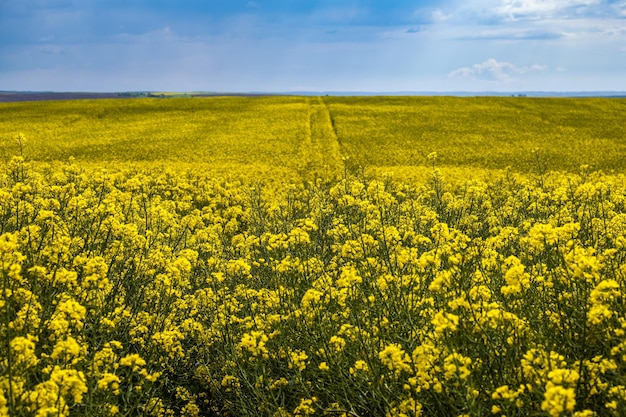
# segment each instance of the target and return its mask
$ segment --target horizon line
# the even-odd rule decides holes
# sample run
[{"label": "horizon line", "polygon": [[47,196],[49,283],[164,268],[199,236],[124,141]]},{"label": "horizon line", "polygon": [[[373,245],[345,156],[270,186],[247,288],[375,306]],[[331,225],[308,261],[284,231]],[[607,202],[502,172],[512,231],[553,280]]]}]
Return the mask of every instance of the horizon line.
[{"label": "horizon line", "polygon": [[123,97],[131,97],[135,95],[150,97],[187,96],[293,96],[301,95],[306,96],[443,96],[535,96],[539,97],[558,96],[566,96],[570,97],[581,96],[616,97],[626,97],[626,90],[497,90],[408,90],[386,91],[351,90],[297,90],[275,91],[268,90],[234,91],[206,91],[202,90],[182,91],[152,90],[121,90],[117,91],[109,90],[105,91],[91,90],[0,90],[1,95],[26,95],[45,94],[56,95],[60,94],[77,95],[107,95]]}]

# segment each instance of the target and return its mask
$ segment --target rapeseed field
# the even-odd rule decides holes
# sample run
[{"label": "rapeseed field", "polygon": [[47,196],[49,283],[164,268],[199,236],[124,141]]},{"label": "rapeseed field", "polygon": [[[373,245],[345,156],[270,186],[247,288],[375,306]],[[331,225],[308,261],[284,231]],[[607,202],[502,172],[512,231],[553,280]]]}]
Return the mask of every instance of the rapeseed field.
[{"label": "rapeseed field", "polygon": [[625,142],[623,100],[571,100],[416,98],[263,97],[26,103],[1,105],[4,163],[0,175],[0,416],[443,416],[621,416],[626,408],[626,180],[621,153]]}]

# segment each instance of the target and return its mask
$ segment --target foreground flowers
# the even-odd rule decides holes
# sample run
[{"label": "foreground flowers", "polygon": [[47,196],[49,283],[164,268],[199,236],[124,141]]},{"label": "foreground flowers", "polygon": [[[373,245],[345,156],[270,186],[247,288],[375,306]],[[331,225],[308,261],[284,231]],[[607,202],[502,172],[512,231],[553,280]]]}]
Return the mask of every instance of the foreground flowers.
[{"label": "foreground flowers", "polygon": [[510,174],[489,182],[465,181],[445,183],[438,177],[424,185],[410,185],[385,178],[320,181],[273,192],[241,182],[223,182],[192,172],[81,168],[72,164],[32,169],[19,158],[12,160],[0,179],[0,291],[0,416],[131,415],[408,416],[421,415],[618,415],[626,404],[626,310],[622,294],[626,279],[626,189],[622,176],[549,174],[540,181]]}]

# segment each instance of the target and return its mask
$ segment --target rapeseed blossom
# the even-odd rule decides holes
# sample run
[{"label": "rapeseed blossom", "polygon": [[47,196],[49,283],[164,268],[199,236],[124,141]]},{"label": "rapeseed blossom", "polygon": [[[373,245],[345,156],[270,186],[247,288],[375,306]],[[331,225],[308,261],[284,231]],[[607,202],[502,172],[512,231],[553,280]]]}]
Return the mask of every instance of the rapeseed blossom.
[{"label": "rapeseed blossom", "polygon": [[307,359],[309,359],[308,355],[305,352],[297,350],[298,351],[293,351],[289,353],[289,369],[296,369],[299,371],[304,371],[308,365]]},{"label": "rapeseed blossom", "polygon": [[[36,343],[37,339],[32,337],[23,337],[19,336],[10,341],[9,345],[10,353],[13,363],[17,366],[28,368],[35,366],[40,362],[35,352]],[[3,364],[5,368],[9,366],[8,359],[4,359]]]},{"label": "rapeseed blossom", "polygon": [[306,398],[302,399],[297,407],[293,411],[294,416],[302,416],[315,415],[316,411],[313,405],[317,399],[314,397],[312,398]]},{"label": "rapeseed blossom", "polygon": [[367,373],[370,369],[369,370],[369,365],[365,361],[360,359],[355,362],[353,366],[349,369],[350,374],[354,375],[352,376],[356,376],[362,373]]},{"label": "rapeseed blossom", "polygon": [[378,353],[378,356],[381,362],[390,370],[398,375],[404,371],[408,372],[411,371],[411,360],[408,354],[397,344],[390,344]]},{"label": "rapeseed blossom", "polygon": [[431,321],[434,327],[435,333],[442,333],[447,330],[451,331],[455,331],[459,323],[459,318],[456,314],[446,313],[439,311],[434,316]]},{"label": "rapeseed blossom", "polygon": [[448,379],[457,378],[461,380],[466,379],[470,374],[470,367],[472,360],[458,353],[454,353],[444,358],[443,369],[445,378]]},{"label": "rapeseed blossom", "polygon": [[86,349],[84,345],[83,346],[74,338],[69,335],[66,339],[57,341],[50,355],[51,359],[60,360],[70,364],[74,365],[84,357],[86,353]]},{"label": "rapeseed blossom", "polygon": [[552,417],[557,417],[563,415],[564,412],[569,412],[573,411],[576,404],[575,397],[575,392],[573,388],[565,388],[559,385],[551,385],[546,387],[545,397],[541,404],[541,409],[546,412]]},{"label": "rapeseed blossom", "polygon": [[119,391],[121,380],[117,375],[111,373],[105,372],[97,382],[97,388],[100,390],[109,390],[115,395],[119,395],[120,389]]},{"label": "rapeseed blossom", "polygon": [[247,350],[253,357],[261,356],[267,359],[269,356],[269,352],[266,347],[269,337],[261,331],[253,331],[243,335],[239,344],[238,343],[238,348]]},{"label": "rapeseed blossom", "polygon": [[123,357],[119,362],[120,365],[131,368],[133,372],[137,372],[148,363],[138,354],[130,354]]}]

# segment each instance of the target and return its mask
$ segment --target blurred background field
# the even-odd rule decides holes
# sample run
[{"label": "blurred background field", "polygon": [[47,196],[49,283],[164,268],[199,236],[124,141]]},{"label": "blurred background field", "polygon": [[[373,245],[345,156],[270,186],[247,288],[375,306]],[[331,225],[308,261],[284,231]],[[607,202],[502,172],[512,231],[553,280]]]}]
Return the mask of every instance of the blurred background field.
[{"label": "blurred background field", "polygon": [[330,111],[346,153],[365,165],[378,168],[387,166],[403,168],[428,164],[424,156],[430,152],[437,151],[440,164],[461,167],[502,169],[508,166],[519,172],[532,171],[536,166],[533,150],[539,152],[548,169],[574,171],[586,163],[598,169],[613,170],[623,169],[626,163],[623,157],[626,146],[626,101],[617,99],[541,98],[509,97],[427,97],[347,98],[335,97],[328,100]]},{"label": "blurred background field", "polygon": [[71,157],[76,160],[106,166],[117,163],[157,167],[174,164],[220,176],[241,176],[285,181],[340,176],[345,170],[375,174],[386,172],[403,179],[422,178],[429,168],[428,153],[438,152],[438,165],[464,175],[489,176],[492,172],[508,168],[516,172],[533,172],[539,169],[575,172],[583,165],[607,172],[622,172],[626,165],[626,101],[622,99],[595,98],[460,97],[272,97],[244,97],[108,99],[95,100],[0,103],[0,152],[6,156],[15,154],[18,146],[14,139],[19,132],[24,136],[24,156],[32,162],[66,161]]}]

